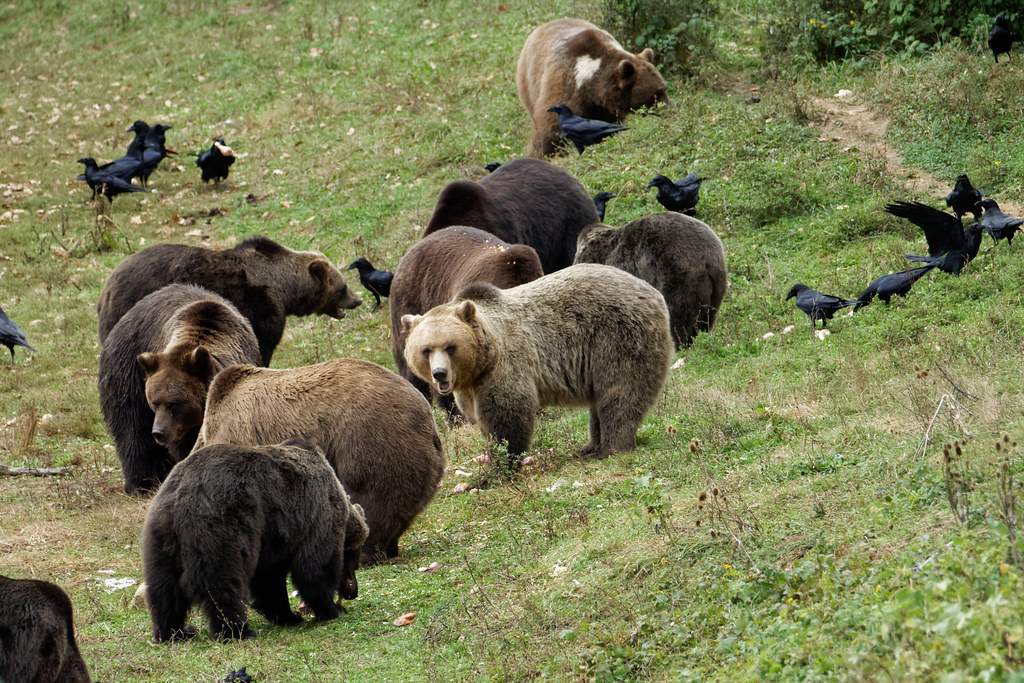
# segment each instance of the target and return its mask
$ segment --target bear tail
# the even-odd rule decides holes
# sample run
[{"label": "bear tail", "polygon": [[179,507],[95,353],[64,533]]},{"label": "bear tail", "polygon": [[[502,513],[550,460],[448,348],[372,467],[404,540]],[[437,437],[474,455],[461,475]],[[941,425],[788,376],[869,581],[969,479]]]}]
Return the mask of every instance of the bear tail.
[{"label": "bear tail", "polygon": [[488,230],[487,210],[488,200],[486,189],[476,182],[461,180],[452,182],[445,186],[440,195],[430,221],[424,232],[425,236],[449,226],[462,225]]}]

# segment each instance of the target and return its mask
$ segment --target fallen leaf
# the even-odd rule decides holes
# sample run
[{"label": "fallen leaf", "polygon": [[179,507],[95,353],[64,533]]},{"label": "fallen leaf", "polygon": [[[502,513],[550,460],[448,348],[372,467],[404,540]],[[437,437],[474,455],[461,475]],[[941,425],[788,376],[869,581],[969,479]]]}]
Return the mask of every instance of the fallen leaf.
[{"label": "fallen leaf", "polygon": [[456,494],[466,492],[470,487],[467,482],[462,482],[457,484],[453,487],[452,492]]},{"label": "fallen leaf", "polygon": [[440,563],[435,561],[430,564],[430,565],[417,568],[419,572],[423,573],[436,571],[441,566]]},{"label": "fallen leaf", "polygon": [[396,619],[392,622],[394,626],[401,627],[407,626],[411,624],[415,621],[416,616],[416,612],[407,612]]}]

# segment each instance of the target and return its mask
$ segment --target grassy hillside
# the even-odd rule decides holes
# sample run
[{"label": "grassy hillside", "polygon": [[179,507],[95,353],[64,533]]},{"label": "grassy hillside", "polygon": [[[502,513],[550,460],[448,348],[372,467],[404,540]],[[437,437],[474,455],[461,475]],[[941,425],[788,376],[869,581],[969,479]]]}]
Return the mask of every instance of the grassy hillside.
[{"label": "grassy hillside", "polygon": [[[98,406],[95,301],[107,273],[131,251],[163,240],[223,246],[259,232],[297,248],[318,248],[340,264],[362,255],[392,267],[421,231],[445,181],[483,175],[482,164],[521,154],[529,126],[514,89],[515,55],[532,26],[563,15],[601,16],[590,3],[375,2],[324,8],[322,3],[153,1],[8,3],[0,8],[0,301],[40,351],[0,365],[0,462],[71,465],[67,479],[0,478],[0,574],[56,580],[72,595],[82,652],[96,680],[216,680],[243,665],[261,681],[529,679],[666,680],[1010,680],[1024,661],[1024,570],[1007,559],[1007,528],[999,519],[997,437],[1023,437],[1024,256],[1004,245],[981,255],[958,279],[933,273],[906,300],[835,319],[832,336],[820,341],[784,295],[795,281],[851,296],[875,276],[904,267],[903,254],[924,249],[914,229],[880,211],[887,200],[912,197],[878,155],[830,140],[814,126],[812,100],[851,88],[857,101],[894,120],[887,140],[910,164],[948,184],[963,169],[998,199],[1017,200],[1024,185],[1022,66],[998,65],[976,45],[760,80],[746,4],[726,2],[718,65],[698,84],[671,78],[672,108],[631,120],[629,131],[584,154],[555,159],[593,192],[616,191],[606,219],[616,225],[661,209],[643,186],[655,173],[708,175],[699,214],[727,245],[731,287],[715,330],[680,355],[663,397],[643,425],[638,450],[595,463],[573,457],[587,437],[582,411],[547,411],[535,439],[535,462],[511,483],[474,493],[454,494],[486,445],[473,427],[444,432],[450,470],[436,499],[404,538],[399,561],[360,572],[361,595],[338,621],[280,630],[255,617],[258,639],[221,646],[203,636],[182,645],[153,646],[146,611],[129,606],[134,588],[107,591],[104,579],[141,577],[139,534],[146,503],[123,496],[119,470]],[[116,199],[112,227],[97,219],[75,159],[118,157],[134,118],[173,123],[167,143],[180,152],[151,179],[155,192]],[[363,306],[343,320],[292,319],[272,365],[285,368],[348,355],[390,365],[388,315]],[[242,155],[225,187],[203,187],[187,153],[203,149],[219,133]],[[942,443],[970,437],[959,462],[968,510],[963,524],[951,513],[943,474]],[[391,621],[411,610],[418,618],[402,629]],[[1010,475],[1024,478],[1015,452]]]}]

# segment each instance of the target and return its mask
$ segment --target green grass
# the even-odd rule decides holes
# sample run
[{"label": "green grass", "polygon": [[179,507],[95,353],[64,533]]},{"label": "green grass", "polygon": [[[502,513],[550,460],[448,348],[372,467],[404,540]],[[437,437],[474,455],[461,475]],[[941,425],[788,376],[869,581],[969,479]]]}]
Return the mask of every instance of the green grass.
[{"label": "green grass", "polygon": [[[592,191],[616,191],[606,219],[617,225],[660,209],[643,186],[656,173],[697,169],[707,177],[700,213],[726,243],[731,287],[714,333],[700,336],[640,431],[638,450],[596,464],[573,457],[586,438],[586,417],[580,411],[547,411],[534,441],[537,462],[509,483],[469,495],[450,493],[486,445],[473,427],[442,432],[451,466],[441,491],[404,540],[398,562],[360,571],[361,595],[339,620],[286,631],[254,618],[260,637],[247,643],[153,645],[146,611],[130,607],[131,589],[106,593],[101,569],[141,580],[139,534],[146,502],[126,498],[97,404],[95,302],[105,277],[129,250],[162,241],[226,245],[255,232],[347,262],[360,254],[392,267],[420,232],[445,181],[482,175],[482,164],[521,154],[529,128],[514,91],[515,55],[533,25],[563,15],[599,16],[589,3],[410,3],[391,0],[326,9],[319,2],[207,4],[168,0],[140,3],[14,3],[0,8],[0,304],[21,324],[40,353],[0,366],[0,460],[21,464],[72,464],[74,476],[64,479],[0,479],[0,574],[56,580],[73,597],[82,652],[96,680],[216,680],[243,664],[262,681],[523,679],[672,680],[1011,680],[1019,667],[1024,633],[1021,569],[1006,563],[1006,532],[996,513],[996,435],[1024,435],[1024,315],[1020,307],[1024,259],[1004,245],[974,262],[959,279],[932,274],[905,300],[836,319],[825,342],[811,337],[805,318],[781,297],[795,281],[852,296],[876,275],[904,267],[903,254],[922,249],[915,230],[881,213],[884,202],[906,194],[878,160],[822,141],[800,115],[803,95],[849,87],[895,120],[890,140],[914,163],[949,181],[963,169],[994,196],[1014,197],[1023,188],[1019,65],[992,66],[980,49],[949,47],[921,57],[825,68],[784,83],[760,82],[762,101],[751,105],[742,86],[753,69],[750,26],[722,27],[721,88],[671,80],[674,108],[631,119],[629,131],[584,154],[555,159]],[[119,156],[133,119],[170,122],[169,144],[181,153],[152,178],[156,193],[117,199],[112,236],[99,240],[76,158]],[[346,355],[390,365],[388,317],[363,307],[344,320],[292,319],[272,364],[286,368]],[[941,443],[967,435],[971,509],[967,524],[956,523],[946,502]],[[220,132],[242,157],[224,189],[203,188],[188,156]],[[31,410],[48,415],[28,449],[19,447],[19,421]],[[924,450],[921,440],[944,394],[956,397],[960,411],[939,411]],[[227,214],[183,225],[181,219],[215,207]],[[418,612],[411,627],[390,624],[408,610]]]}]

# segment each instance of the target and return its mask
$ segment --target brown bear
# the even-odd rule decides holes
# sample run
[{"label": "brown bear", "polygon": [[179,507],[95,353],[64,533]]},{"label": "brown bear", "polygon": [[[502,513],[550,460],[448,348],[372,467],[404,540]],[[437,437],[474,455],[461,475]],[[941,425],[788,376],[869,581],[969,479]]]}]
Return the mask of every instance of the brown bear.
[{"label": "brown bear", "polygon": [[471,226],[488,232],[509,243],[529,245],[536,250],[545,273],[551,273],[572,264],[576,246],[576,236],[584,227],[598,221],[595,205],[579,181],[565,171],[545,161],[534,159],[518,159],[504,164],[478,182],[458,181],[450,183],[442,190],[424,236],[450,226]]},{"label": "brown bear", "polygon": [[191,451],[202,422],[207,388],[218,370],[236,363],[261,363],[260,350],[250,324],[228,300],[200,287],[176,284],[167,286],[143,298],[111,330],[100,356],[98,385],[102,411],[109,431],[114,439],[125,482],[125,491],[132,495],[157,488],[174,464]]},{"label": "brown bear", "polygon": [[203,448],[176,465],[152,501],[145,520],[142,545],[147,602],[151,616],[154,640],[161,642],[191,637],[196,631],[185,624],[190,606],[202,604],[212,636],[227,640],[253,637],[254,633],[248,624],[246,601],[275,625],[296,625],[304,620],[290,608],[286,579],[289,573],[300,596],[319,620],[333,619],[341,614],[333,594],[352,600],[358,595],[356,568],[367,530],[361,507],[353,505],[321,451],[303,441],[290,441],[275,446],[243,447],[220,444]]},{"label": "brown bear", "polygon": [[434,495],[445,468],[445,458],[429,404],[417,390],[399,376],[372,363],[353,359],[337,359],[316,365],[283,370],[275,370],[240,364],[221,371],[211,384],[197,448],[209,444],[267,445],[292,438],[306,439],[323,450],[352,500],[363,507],[370,532],[363,550],[363,561],[369,563],[398,555],[398,539]]},{"label": "brown bear", "polygon": [[532,119],[533,131],[527,149],[528,156],[541,157],[554,153],[559,136],[558,115],[547,111],[553,106],[566,105],[578,116],[614,123],[621,122],[631,110],[667,101],[664,79],[653,64],[653,52],[650,47],[635,55],[628,52],[607,32],[584,20],[568,18],[549,22],[535,29],[528,38],[519,56],[516,79],[519,97]]},{"label": "brown bear", "polygon": [[[391,291],[391,323],[393,356],[400,375],[411,382],[427,397],[431,397],[430,385],[417,377],[409,370],[404,357],[405,336],[402,331],[401,317],[406,314],[421,314],[434,307],[449,301],[464,287],[474,282],[486,282],[503,289],[517,286],[541,277],[543,272],[539,257],[533,248],[523,244],[510,244],[487,232],[471,227],[457,226],[442,229],[427,236],[412,246],[401,259],[395,273]],[[449,396],[438,396],[439,402],[450,414],[454,412],[454,400]]]},{"label": "brown bear", "polygon": [[269,365],[273,353],[283,334],[287,315],[323,314],[338,319],[361,303],[359,297],[348,290],[341,273],[319,252],[291,250],[265,237],[250,237],[231,249],[217,250],[178,244],[163,244],[150,247],[130,256],[118,265],[106,281],[97,306],[99,321],[99,338],[102,345],[118,320],[146,295],[172,283],[192,284],[203,287],[227,299],[250,321],[259,343],[262,365]]},{"label": "brown bear", "polygon": [[38,580],[16,580],[0,575],[0,681],[15,682],[31,682],[90,683],[90,678],[75,639],[72,604],[67,594],[55,584]]},{"label": "brown bear", "polygon": [[661,292],[670,311],[672,335],[677,348],[688,346],[699,331],[708,331],[712,328],[727,288],[727,274],[724,249],[720,240],[709,226],[697,219],[675,212],[664,212],[643,217],[618,229],[601,224],[590,226],[579,234],[576,263],[597,263],[617,267],[648,282]]},{"label": "brown bear", "polygon": [[673,352],[668,312],[660,292],[622,269],[583,263],[506,291],[482,282],[468,286],[450,303],[433,308],[423,316],[403,316],[406,363],[422,380],[429,381],[440,394],[454,393],[459,410],[493,440],[506,443],[513,467],[529,446],[537,411],[548,405],[588,406],[590,410],[590,440],[580,452],[584,457],[603,458],[613,452],[631,450],[642,419],[661,391]]}]

